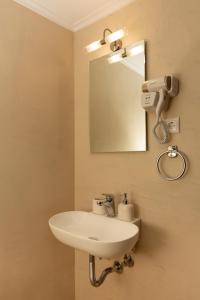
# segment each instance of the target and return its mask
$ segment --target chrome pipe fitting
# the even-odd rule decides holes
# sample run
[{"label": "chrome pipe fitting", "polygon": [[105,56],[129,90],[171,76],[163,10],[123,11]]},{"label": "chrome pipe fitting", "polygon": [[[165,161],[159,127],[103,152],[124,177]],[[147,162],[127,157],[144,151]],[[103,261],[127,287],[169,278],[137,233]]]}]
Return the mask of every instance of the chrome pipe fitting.
[{"label": "chrome pipe fitting", "polygon": [[106,278],[108,274],[115,272],[119,274],[121,274],[123,271],[124,267],[133,267],[134,265],[134,261],[131,255],[128,255],[126,253],[122,262],[116,261],[114,263],[112,267],[109,267],[103,270],[101,274],[98,279],[96,279],[95,264],[95,256],[91,255],[89,255],[89,276],[90,282],[93,287],[98,287],[102,285]]}]

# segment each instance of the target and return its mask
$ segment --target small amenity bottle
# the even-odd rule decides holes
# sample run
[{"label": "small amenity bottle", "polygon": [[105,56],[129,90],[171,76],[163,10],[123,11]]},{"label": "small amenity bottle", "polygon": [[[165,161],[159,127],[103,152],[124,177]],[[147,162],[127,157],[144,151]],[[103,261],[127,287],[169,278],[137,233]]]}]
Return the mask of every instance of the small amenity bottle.
[{"label": "small amenity bottle", "polygon": [[123,202],[118,205],[118,219],[120,219],[120,220],[129,222],[133,221],[134,217],[134,209],[133,204],[132,204],[128,202],[127,193],[124,193],[123,195],[124,197],[122,201]]}]

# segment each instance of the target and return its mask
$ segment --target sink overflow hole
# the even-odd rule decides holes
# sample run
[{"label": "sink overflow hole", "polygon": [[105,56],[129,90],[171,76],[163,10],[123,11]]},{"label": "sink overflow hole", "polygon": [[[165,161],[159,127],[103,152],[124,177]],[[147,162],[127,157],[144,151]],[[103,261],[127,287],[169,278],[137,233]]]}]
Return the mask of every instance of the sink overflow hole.
[{"label": "sink overflow hole", "polygon": [[89,237],[87,238],[93,240],[98,241],[99,239],[95,237]]}]

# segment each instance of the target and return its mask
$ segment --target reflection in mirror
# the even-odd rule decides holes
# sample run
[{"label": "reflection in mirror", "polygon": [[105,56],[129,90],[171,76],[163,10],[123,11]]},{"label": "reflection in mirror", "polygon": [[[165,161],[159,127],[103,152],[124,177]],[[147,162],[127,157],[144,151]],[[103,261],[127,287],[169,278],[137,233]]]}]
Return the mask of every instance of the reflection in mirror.
[{"label": "reflection in mirror", "polygon": [[[145,45],[144,40],[138,43],[130,46],[126,49],[136,49],[128,52],[131,54],[115,63],[108,63],[113,62],[110,55],[99,58],[90,62],[90,144],[91,152],[109,152],[142,151],[146,151],[146,116],[145,112],[141,106],[141,86],[145,79]],[[138,45],[142,51],[137,51]]]}]

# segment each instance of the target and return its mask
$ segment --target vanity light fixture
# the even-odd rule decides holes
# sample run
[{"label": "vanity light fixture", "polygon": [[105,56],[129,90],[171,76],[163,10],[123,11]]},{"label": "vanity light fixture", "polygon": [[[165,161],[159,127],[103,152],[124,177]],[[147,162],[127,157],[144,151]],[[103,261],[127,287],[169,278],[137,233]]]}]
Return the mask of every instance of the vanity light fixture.
[{"label": "vanity light fixture", "polygon": [[[110,48],[114,53],[122,48],[122,43],[121,38],[123,38],[124,37],[126,33],[124,29],[121,29],[117,31],[113,32],[108,28],[105,28],[103,32],[103,38],[94,42],[93,42],[87,46],[86,47],[87,52],[91,52],[95,51],[100,48],[107,43],[111,44],[110,45]],[[106,36],[107,33],[109,33],[110,34]]]},{"label": "vanity light fixture", "polygon": [[121,29],[119,30],[109,34],[106,38],[106,41],[109,43],[111,43],[121,39],[125,36],[125,30],[123,29]]},{"label": "vanity light fixture", "polygon": [[108,58],[108,61],[110,64],[118,62],[122,60],[127,57],[127,51],[125,47],[123,52],[121,52],[121,51],[112,55]]},{"label": "vanity light fixture", "polygon": [[96,41],[92,43],[87,46],[86,47],[87,52],[92,52],[102,47],[103,44],[102,44],[100,40],[99,40],[97,41]]},{"label": "vanity light fixture", "polygon": [[142,45],[137,45],[129,49],[128,50],[128,56],[132,56],[140,54],[144,52],[144,46]]},{"label": "vanity light fixture", "polygon": [[110,64],[118,62],[129,56],[133,56],[138,55],[143,52],[144,52],[144,48],[143,45],[136,45],[130,48],[124,48],[122,53],[122,51],[118,51],[118,52],[112,55],[108,58],[108,61]]}]

